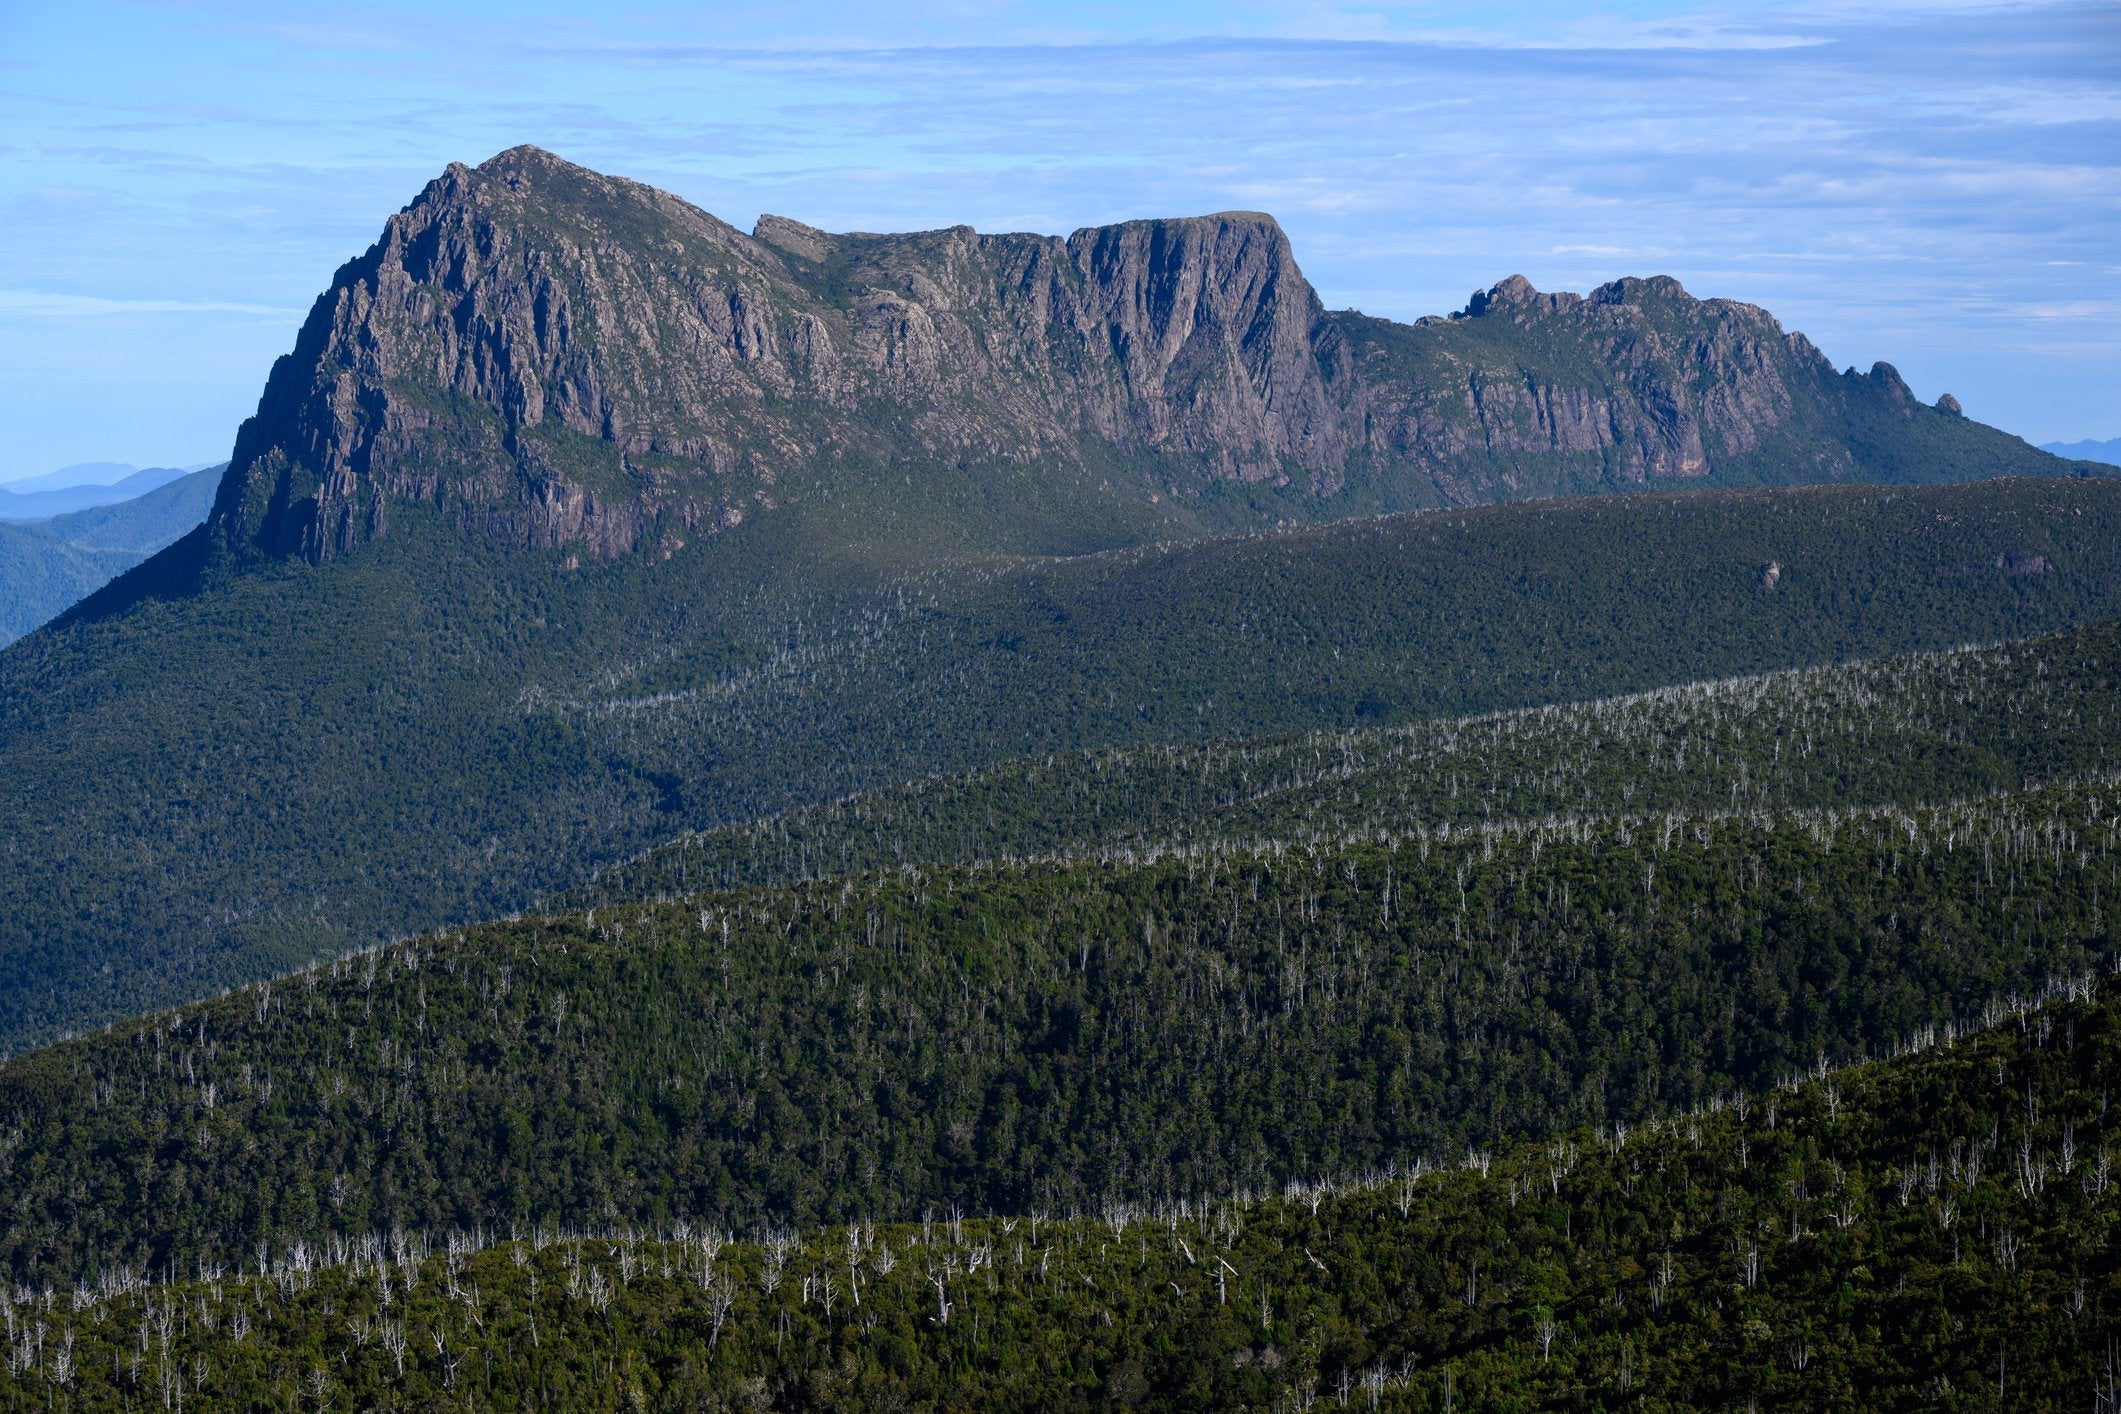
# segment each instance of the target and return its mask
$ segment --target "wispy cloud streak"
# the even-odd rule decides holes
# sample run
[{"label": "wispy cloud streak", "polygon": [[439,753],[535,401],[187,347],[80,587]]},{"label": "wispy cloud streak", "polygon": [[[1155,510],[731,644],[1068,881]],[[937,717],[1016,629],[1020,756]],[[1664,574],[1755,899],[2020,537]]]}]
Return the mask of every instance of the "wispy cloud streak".
[{"label": "wispy cloud streak", "polygon": [[127,299],[41,291],[0,289],[0,314],[37,318],[64,319],[149,314],[229,314],[263,316],[281,319],[302,317],[306,310],[219,300]]}]

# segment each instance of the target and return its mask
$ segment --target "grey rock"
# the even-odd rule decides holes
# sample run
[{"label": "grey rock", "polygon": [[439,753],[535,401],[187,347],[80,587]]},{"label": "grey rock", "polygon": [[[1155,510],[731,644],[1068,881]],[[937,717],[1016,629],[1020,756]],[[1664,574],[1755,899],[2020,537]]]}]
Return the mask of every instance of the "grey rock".
[{"label": "grey rock", "polygon": [[1877,469],[1843,430],[1853,413],[1929,418],[1888,364],[1839,380],[1818,351],[1753,305],[1694,298],[1669,277],[1619,280],[1584,295],[1540,293],[1518,275],[1476,294],[1459,317],[1407,325],[1323,308],[1273,217],[1245,211],[1081,229],[1067,238],[950,229],[898,235],[832,234],[784,217],[762,216],[749,236],[666,193],[519,147],[474,168],[453,165],[389,222],[376,246],[338,271],[242,429],[212,517],[220,553],[329,559],[389,531],[394,506],[417,500],[504,544],[604,558],[677,546],[780,508],[798,481],[854,464],[904,465],[912,495],[924,477],[1099,466],[1111,496],[1186,503],[1220,481],[1279,488],[1276,514],[1310,517],[1666,484],[1846,480]]}]

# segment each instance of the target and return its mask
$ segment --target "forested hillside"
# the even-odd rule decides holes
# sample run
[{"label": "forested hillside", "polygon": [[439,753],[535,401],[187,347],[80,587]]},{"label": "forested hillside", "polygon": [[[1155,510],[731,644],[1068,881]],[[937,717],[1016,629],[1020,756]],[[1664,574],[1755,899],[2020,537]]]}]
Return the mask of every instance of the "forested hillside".
[{"label": "forested hillside", "polygon": [[1334,842],[1412,827],[1621,812],[1777,809],[1942,802],[2121,766],[2121,620],[2034,639],[1658,689],[1644,694],[1381,728],[1345,728],[1280,738],[1053,753],[917,781],[682,838],[609,870],[561,900],[576,907],[918,865],[1083,855],[1107,857],[1264,840]]},{"label": "forested hillside", "polygon": [[2120,1210],[2109,1095],[2121,1080],[2121,995],[2083,980],[2043,1008],[2003,1012],[1980,1034],[1930,1032],[1900,1059],[1710,1097],[1700,1109],[1544,1139],[1430,1153],[1259,1192],[1239,1170],[1211,1163],[1191,1186],[1114,1192],[1088,1212],[1056,1207],[999,1217],[940,1203],[918,1219],[859,1218],[829,1226],[730,1234],[712,1224],[600,1222],[589,1233],[489,1220],[462,1232],[391,1230],[279,1241],[174,1274],[113,1267],[76,1288],[0,1290],[9,1335],[0,1388],[23,1407],[410,1408],[569,1409],[1286,1409],[1747,1408],[1859,1410],[2105,1410],[2121,1391],[2109,1334],[2121,1306],[2112,1249]]},{"label": "forested hillside", "polygon": [[2093,966],[2109,953],[2121,783],[2096,783],[1923,810],[1630,818],[1408,831],[1361,843],[1175,853],[1142,862],[923,871],[490,924],[393,946],[25,1056],[0,1067],[0,1256],[14,1272],[64,1280],[111,1266],[234,1262],[259,1239],[471,1224],[886,1219],[944,1200],[1007,1212],[1092,1206],[1116,1194],[1266,1185],[1585,1123],[1633,1122],[1899,1040]]},{"label": "forested hillside", "polygon": [[927,775],[1045,751],[1210,740],[1572,701],[1704,678],[2021,636],[2121,614],[2121,483],[2066,479],[1896,490],[1836,488],[1625,498],[1403,516],[1274,534],[1068,557],[995,559],[885,573],[860,530],[886,521],[869,501],[769,518],[672,556],[574,564],[561,552],[475,553],[440,519],[401,514],[389,538],[324,568],[286,560],[103,618],[95,603],[0,655],[0,804],[13,824],[11,867],[0,878],[0,1044],[13,1045],[250,980],[371,940],[509,912],[673,835]]},{"label": "forested hillside", "polygon": [[[0,1063],[0,1259],[8,1268],[9,1380],[45,1402],[600,1407],[1148,1404],[1282,1408],[1312,1396],[1418,1410],[1508,1403],[2035,1408],[2082,1402],[2104,1370],[2100,1321],[2116,1300],[2104,1101],[2117,1005],[2076,979],[2111,970],[2120,809],[2112,623],[2019,642],[1699,685],[1580,705],[1238,742],[1056,753],[697,838],[603,877],[578,909],[448,928]],[[1583,673],[1643,671],[1600,658],[1602,639],[1696,624],[1706,654],[1764,653],[1766,644],[1893,641],[1915,621],[2005,623],[2091,606],[2107,486],[2047,482],[1916,493],[1836,492],[1599,504],[1594,526],[1640,526],[1612,625],[1587,627],[1579,585],[1541,597],[1497,573],[1486,602],[1546,603]],[[1160,551],[930,577],[858,641],[725,678],[793,702],[835,662],[888,702],[899,645],[998,651],[942,588],[991,615],[1012,586],[1115,565],[1097,624],[1138,623],[1143,566],[1227,604],[1220,577],[1252,571],[1246,623],[1327,673],[1386,672],[1394,655],[1329,632],[1336,546],[1404,613],[1400,680],[1471,691],[1443,670],[1467,630],[1416,593],[1495,563],[1496,517],[1565,582],[1584,507],[1434,515],[1290,537]],[[515,711],[662,752],[711,697],[669,656],[587,698],[517,701]],[[440,626],[502,618],[538,653],[533,580],[413,582],[397,591]],[[1177,596],[1171,652],[1128,660],[1212,685],[1241,675],[1230,635],[1201,631]],[[1655,592],[1762,533],[1800,546],[1694,600]],[[339,605],[338,662],[389,663],[393,640]],[[281,613],[325,613],[297,565],[278,580]],[[967,674],[918,699],[968,720]],[[1821,1068],[1914,1046],[1922,1053],[1844,1078]],[[2079,1001],[2020,1021],[2016,1007],[2061,985]],[[433,680],[394,680],[381,710],[418,703]],[[349,747],[315,697],[312,746]],[[553,780],[524,752],[494,783]],[[640,592],[613,572],[608,625]],[[461,682],[501,661],[466,647]],[[1928,579],[1899,570],[1958,554]]]},{"label": "forested hillside", "polygon": [[124,552],[76,545],[52,536],[38,524],[0,521],[0,645],[14,641],[137,563],[142,557]]}]

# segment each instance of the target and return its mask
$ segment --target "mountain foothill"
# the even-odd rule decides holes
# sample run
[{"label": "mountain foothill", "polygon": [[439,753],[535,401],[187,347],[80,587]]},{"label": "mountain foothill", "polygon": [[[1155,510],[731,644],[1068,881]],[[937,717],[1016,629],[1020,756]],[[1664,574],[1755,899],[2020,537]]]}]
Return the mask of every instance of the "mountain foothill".
[{"label": "mountain foothill", "polygon": [[2115,1065],[2114,834],[2121,819],[2121,482],[1916,396],[1891,365],[1843,370],[1765,311],[1650,276],[1551,294],[1514,275],[1411,325],[1324,307],[1272,216],[1242,211],[1043,234],[835,233],[764,215],[748,234],[669,194],[524,147],[439,175],[330,281],[218,470],[28,528],[81,563],[0,659],[0,1295],[7,1399],[57,1407],[731,1408],[1470,1407],[2119,1408],[2104,1333],[2121,1306],[2105,1091]]}]

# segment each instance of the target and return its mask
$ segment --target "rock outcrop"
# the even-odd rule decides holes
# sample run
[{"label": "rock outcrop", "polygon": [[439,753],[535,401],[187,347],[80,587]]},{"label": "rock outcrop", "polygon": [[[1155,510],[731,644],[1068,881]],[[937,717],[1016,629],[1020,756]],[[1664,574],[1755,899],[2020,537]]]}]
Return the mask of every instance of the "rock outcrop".
[{"label": "rock outcrop", "polygon": [[210,537],[223,554],[331,558],[387,532],[398,507],[421,502],[504,544],[612,557],[719,532],[859,467],[901,466],[927,474],[1098,464],[1111,495],[1187,499],[1220,480],[1259,484],[1304,516],[1667,484],[1845,479],[1876,471],[1877,453],[1847,433],[1850,410],[1943,422],[1886,366],[1840,379],[1812,346],[1751,305],[1693,299],[1672,279],[1620,280],[1582,296],[1540,293],[1518,275],[1475,295],[1461,314],[1404,325],[1323,309],[1273,218],[1250,211],[1086,229],[1067,237],[980,234],[967,227],[903,235],[834,234],[768,215],[748,235],[662,191],[589,171],[527,146],[445,173],[388,222],[378,244],[339,271],[240,432]]}]

